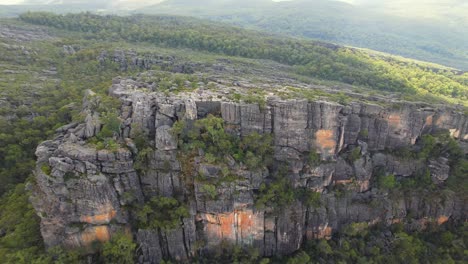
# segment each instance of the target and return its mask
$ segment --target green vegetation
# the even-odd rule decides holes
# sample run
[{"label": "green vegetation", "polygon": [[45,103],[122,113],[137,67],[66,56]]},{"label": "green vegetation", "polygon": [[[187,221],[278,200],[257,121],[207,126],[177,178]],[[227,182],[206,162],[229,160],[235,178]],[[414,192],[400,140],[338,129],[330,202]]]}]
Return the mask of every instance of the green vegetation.
[{"label": "green vegetation", "polygon": [[397,185],[396,179],[394,175],[393,174],[389,174],[391,175],[382,176],[378,178],[378,186],[380,189],[389,190],[390,190],[396,187]]},{"label": "green vegetation", "polygon": [[106,149],[115,152],[120,148],[120,144],[115,140],[120,134],[121,123],[122,121],[119,117],[117,110],[120,105],[118,99],[112,97],[104,94],[100,95],[88,95],[89,109],[98,113],[98,120],[101,125],[101,129],[95,137],[88,139],[88,143],[93,144],[99,150]]},{"label": "green vegetation", "polygon": [[104,244],[102,250],[102,256],[104,260],[104,263],[112,263],[131,264],[135,263],[135,257],[136,249],[137,245],[132,240],[131,234],[127,235],[127,234],[120,233],[113,236],[110,241]]},{"label": "green vegetation", "polygon": [[310,166],[314,167],[319,166],[321,162],[321,158],[319,153],[314,149],[312,149],[309,154],[308,158],[308,162]]},{"label": "green vegetation", "polygon": [[[261,258],[255,250],[248,248],[243,250],[224,241],[220,245],[214,255],[196,258],[196,263],[217,263],[221,262],[238,263],[270,263],[274,264],[287,263],[299,263],[303,264],[314,263],[387,263],[391,264],[404,263],[464,263],[468,225],[453,226],[445,224],[441,226],[431,226],[424,232],[404,232],[402,224],[396,224],[390,227],[378,226],[370,226],[366,223],[356,223],[350,225],[342,232],[330,240],[320,239],[305,242],[302,249],[291,256],[283,257]],[[227,252],[234,252],[234,254],[227,254]]]},{"label": "green vegetation", "polygon": [[266,96],[265,92],[259,89],[249,89],[249,90],[248,94],[243,94],[235,93],[230,96],[230,98],[236,102],[241,102],[241,101],[248,104],[257,104],[261,110],[265,109],[266,107],[266,100],[265,96]]},{"label": "green vegetation", "polygon": [[204,184],[201,186],[201,190],[204,194],[205,192],[211,200],[215,200],[216,199],[217,193],[216,186],[211,184]]},{"label": "green vegetation", "polygon": [[[39,228],[39,218],[29,202],[30,193],[26,191],[24,184],[18,184],[14,189],[4,194],[0,199],[0,258],[4,264],[59,264],[68,263],[72,264],[87,263],[83,253],[75,250],[64,249],[57,247],[52,248],[45,252],[42,238]],[[130,263],[134,263],[133,259],[135,254],[136,244],[132,242],[132,238],[122,234],[118,234],[112,237],[111,241],[103,245],[103,246],[93,258],[100,259],[102,263],[117,263]]]},{"label": "green vegetation", "polygon": [[50,175],[51,173],[51,167],[49,165],[45,164],[44,163],[41,167],[42,172],[46,174],[46,175]]},{"label": "green vegetation", "polygon": [[187,208],[182,203],[175,199],[171,197],[153,197],[139,209],[138,207],[137,214],[138,225],[140,228],[153,229],[159,229],[168,230],[176,228],[180,226],[182,218],[188,217],[189,213]]},{"label": "green vegetation", "polygon": [[179,146],[185,151],[189,153],[199,149],[203,150],[205,161],[212,164],[226,165],[228,156],[232,156],[236,161],[245,164],[249,169],[254,170],[267,166],[271,164],[273,152],[272,147],[272,135],[269,134],[261,135],[255,132],[249,134],[240,139],[226,132],[224,128],[224,119],[209,114],[206,118],[200,119],[191,124],[185,121],[179,121],[174,124],[172,132],[179,137]]},{"label": "green vegetation", "polygon": [[258,0],[242,1],[231,0],[217,1],[202,0],[195,2],[188,0],[178,0],[176,1],[165,1],[159,4],[139,9],[138,13],[153,14],[167,14],[200,17],[244,27],[275,33],[290,35],[372,49],[427,61],[432,61],[466,70],[468,69],[466,49],[462,49],[467,40],[466,32],[462,31],[468,26],[466,17],[467,7],[458,1],[450,1],[450,8],[446,7],[446,2],[437,1],[433,2],[421,1],[402,2],[397,0],[389,0],[382,2],[361,2],[351,1],[353,5],[340,1],[286,1],[278,2]]},{"label": "green vegetation", "polygon": [[209,264],[222,263],[237,263],[266,264],[271,263],[269,258],[262,258],[262,257],[258,249],[254,248],[253,246],[245,247],[238,246],[233,244],[226,240],[222,240],[220,244],[217,246],[212,254],[204,256],[197,256],[191,263],[205,263]]},{"label": "green vegetation", "polygon": [[364,129],[359,132],[359,137],[361,138],[365,138],[363,139],[367,138],[369,133],[367,129]]},{"label": "green vegetation", "polygon": [[117,113],[113,112],[114,113],[109,113],[109,112],[102,115],[101,120],[103,123],[101,130],[97,136],[99,138],[103,138],[117,136],[120,134],[120,128],[121,122],[119,118]]},{"label": "green vegetation", "polygon": [[[239,139],[239,138],[226,132],[223,119],[210,114],[205,118],[199,119],[195,121],[177,121],[172,128],[172,132],[178,139],[179,148],[183,150],[179,154],[185,183],[191,190],[193,182],[193,177],[201,186],[200,191],[204,193],[207,197],[213,200],[217,198],[217,192],[216,188],[224,183],[231,183],[239,179],[239,176],[232,173],[231,167],[236,163],[244,166],[251,170],[261,170],[271,165],[273,160],[272,135],[268,134],[260,134],[253,132]],[[216,165],[220,168],[217,177],[215,178],[200,174],[194,176],[193,159],[198,153],[203,153],[203,163]]]},{"label": "green vegetation", "polygon": [[359,159],[361,156],[361,147],[357,146],[359,147],[355,147],[349,154],[347,158],[350,163],[352,163]]},{"label": "green vegetation", "polygon": [[142,149],[140,148],[137,156],[135,162],[134,167],[138,172],[143,173],[146,169],[149,163],[149,158],[150,160],[151,155],[154,151],[151,147],[147,146],[146,147]]},{"label": "green vegetation", "polygon": [[[72,121],[82,121],[80,102],[84,91],[90,88],[98,93],[92,101],[92,109],[99,113],[103,124],[101,132],[89,141],[99,149],[116,150],[121,146],[115,138],[120,134],[121,122],[116,111],[119,105],[114,98],[104,96],[111,84],[111,79],[118,75],[132,75],[139,69],[125,71],[111,59],[101,63],[97,59],[102,51],[111,51],[115,48],[124,48],[167,52],[175,52],[160,47],[195,49],[198,53],[181,53],[196,57],[202,63],[211,64],[217,57],[211,54],[228,55],[261,60],[256,64],[277,62],[286,64],[303,78],[311,77],[401,93],[415,100],[436,101],[440,99],[466,104],[468,77],[446,69],[434,69],[429,66],[321,43],[278,37],[212,24],[194,19],[167,17],[122,17],[85,14],[58,16],[47,13],[29,13],[22,16],[23,21],[51,26],[47,30],[59,35],[57,39],[22,42],[22,49],[13,41],[1,37],[0,55],[0,183],[0,255],[0,259],[6,263],[79,263],[84,261],[79,252],[55,248],[45,253],[38,227],[38,220],[28,202],[28,195],[22,184],[35,167],[34,151],[38,143],[53,136],[57,128]],[[221,118],[210,115],[197,121],[177,121],[172,131],[179,139],[181,167],[187,184],[193,184],[192,175],[201,185],[201,189],[210,199],[216,199],[219,184],[238,180],[229,168],[234,163],[250,170],[260,171],[278,165],[273,163],[272,135],[265,135],[254,132],[239,138],[233,135]],[[414,261],[431,259],[427,252],[436,252],[438,259],[460,261],[461,242],[466,243],[464,230],[448,231],[442,234],[434,233],[444,244],[435,243],[423,234],[408,234],[398,230],[389,250],[380,244],[367,250],[356,238],[360,234],[365,241],[372,241],[360,226],[355,225],[343,236],[344,242],[322,240],[290,259],[289,263],[305,262],[317,259],[322,262],[347,261],[351,262],[366,261],[382,262],[381,254],[395,262],[402,261],[395,253]],[[383,173],[377,179],[376,184],[380,189],[395,190],[417,190],[437,191],[446,187],[466,197],[468,162],[463,152],[454,140],[445,134],[424,136],[415,148],[402,149],[395,153],[398,157],[420,159],[425,161],[442,156],[449,158],[450,176],[446,183],[438,187],[433,184],[428,170],[424,170],[416,175],[402,179]],[[189,216],[185,203],[173,198],[155,197],[140,207],[134,203],[135,195],[128,191],[123,196],[130,208],[136,212],[139,227],[144,228],[169,230],[180,226],[182,218]],[[308,207],[319,207],[322,203],[320,193],[305,189],[295,189],[284,170],[268,179],[255,194],[256,206],[279,208],[298,200]],[[217,86],[199,74],[172,74],[169,66],[156,66],[150,75],[140,75],[143,80],[156,83],[155,90],[176,93],[195,90],[200,82],[213,90]],[[128,264],[134,262],[135,245],[129,237],[119,234],[101,248],[95,257],[102,262],[114,263],[118,260]],[[324,96],[343,105],[349,103],[352,98],[340,92],[332,93],[318,89],[290,88],[280,96],[308,99],[312,101]],[[134,142],[139,150],[135,167],[140,173],[145,170],[153,151],[148,145],[148,136],[141,128],[133,127]],[[229,247],[218,255],[219,259],[245,263],[270,260],[261,259],[257,253]],[[220,181],[205,179],[203,175],[193,175],[193,158],[201,154],[202,162],[220,166]],[[234,100],[258,104],[262,109],[266,107],[265,92],[257,88],[246,95],[232,94]],[[309,166],[317,166],[321,163],[319,154],[312,149],[308,158]],[[63,55],[63,45],[75,45],[80,47],[75,54]],[[349,161],[355,161],[360,155],[357,147],[350,153]],[[45,164],[39,168],[46,174],[51,174],[51,167]],[[80,176],[69,173],[64,176],[65,180]],[[359,137],[367,137],[368,131],[362,130]],[[253,60],[235,58],[243,62],[253,63]],[[27,26],[18,20],[7,22]],[[418,249],[408,249],[414,243]],[[365,91],[360,87],[356,87],[357,91]],[[235,252],[227,257],[226,252]]]},{"label": "green vegetation", "polygon": [[431,191],[435,189],[435,185],[432,180],[431,177],[429,169],[428,170],[427,168],[420,171],[411,177],[401,179],[399,183],[394,185],[394,187],[397,187],[405,191],[414,191],[418,190],[422,191],[427,190]]},{"label": "green vegetation", "polygon": [[[0,182],[0,195],[13,188],[15,184],[23,182],[29,176],[35,165],[35,149],[40,142],[52,137],[56,129],[75,120],[79,121],[82,117],[78,114],[81,109],[81,101],[85,90],[90,88],[102,94],[106,91],[111,84],[111,80],[119,71],[109,64],[102,67],[96,64],[96,58],[101,48],[92,47],[78,51],[75,55],[62,56],[63,42],[36,41],[32,43],[26,43],[23,51],[18,46],[16,50],[0,44]],[[0,40],[8,45],[15,45],[14,42],[2,38]],[[42,71],[50,69],[57,73],[46,74]]]},{"label": "green vegetation", "polygon": [[353,49],[325,45],[320,43],[289,38],[281,38],[268,35],[210,23],[205,21],[186,18],[163,16],[131,16],[127,17],[109,16],[100,16],[89,13],[61,15],[43,13],[28,13],[21,15],[21,19],[26,22],[54,27],[84,33],[87,38],[95,39],[118,40],[133,42],[147,42],[159,46],[179,48],[190,48],[196,50],[228,55],[257,59],[269,59],[277,62],[295,66],[298,73],[303,75],[369,87],[373,89],[397,92],[428,99],[433,98],[441,98],[448,101],[466,104],[468,96],[468,88],[466,84],[466,74],[460,76],[449,70],[442,69],[435,71],[430,67],[389,57],[384,57]]},{"label": "green vegetation", "polygon": [[291,204],[295,199],[295,191],[286,177],[279,178],[275,178],[273,182],[266,184],[262,183],[259,190],[259,194],[256,199],[255,203],[255,207],[259,209],[263,209],[268,206],[274,208],[279,209],[283,207]]},{"label": "green vegetation", "polygon": [[315,191],[309,190],[311,189],[302,188],[296,195],[299,200],[303,202],[305,206],[317,208],[321,206],[321,193]]},{"label": "green vegetation", "polygon": [[368,228],[366,223],[358,223],[352,225],[343,233],[329,241],[322,239],[317,241],[313,240],[306,243],[303,250],[311,259],[318,260],[319,263],[463,263],[465,251],[465,246],[467,234],[467,225],[465,224],[457,227],[445,225],[441,227],[432,226],[424,232],[405,232],[400,224],[396,224],[389,229],[381,226],[377,226]]},{"label": "green vegetation", "polygon": [[[149,74],[142,73],[141,80],[149,83],[153,83],[157,85],[156,90],[163,92],[172,92],[176,94],[182,92],[191,91],[197,88],[199,82],[205,83],[207,81],[199,76],[191,74],[183,73],[175,73],[165,72],[164,70],[170,71],[172,69],[167,66],[167,69],[163,67],[160,69],[164,71],[152,72]],[[193,73],[194,69],[190,68],[184,70]]]},{"label": "green vegetation", "polygon": [[6,263],[23,263],[25,264],[41,255],[43,251],[43,244],[39,229],[39,220],[28,200],[29,194],[25,189],[24,184],[19,184],[12,190],[4,195],[0,201],[0,230],[6,234],[0,235],[0,258]]},{"label": "green vegetation", "polygon": [[295,254],[296,255],[289,258],[286,263],[289,264],[298,264],[309,263],[310,259],[311,260],[310,256],[306,253],[302,251],[299,252]]},{"label": "green vegetation", "polygon": [[436,186],[431,178],[431,174],[429,169],[425,168],[410,177],[405,177],[398,179],[393,175],[387,175],[383,169],[379,168],[374,174],[376,181],[377,187],[387,190],[412,191],[420,190],[421,191],[432,191],[437,190],[439,193],[441,189],[449,189],[464,197],[468,188],[467,182],[468,168],[468,161],[458,143],[450,136],[448,132],[437,132],[439,133],[423,135],[413,148],[404,147],[390,152],[398,158],[404,160],[419,160],[426,163],[430,160],[433,160],[442,157],[448,158],[448,164],[450,167],[449,177],[445,183]]},{"label": "green vegetation", "polygon": [[255,203],[255,207],[259,209],[263,209],[266,207],[270,207],[277,210],[294,202],[298,194],[292,185],[287,175],[287,167],[282,167],[273,177],[273,178],[270,182],[261,184],[258,195],[256,197]]}]

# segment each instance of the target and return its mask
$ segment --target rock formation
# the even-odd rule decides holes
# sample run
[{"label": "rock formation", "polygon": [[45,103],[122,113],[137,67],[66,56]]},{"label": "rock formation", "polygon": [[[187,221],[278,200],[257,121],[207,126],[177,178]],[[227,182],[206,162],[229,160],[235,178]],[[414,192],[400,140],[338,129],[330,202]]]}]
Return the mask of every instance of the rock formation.
[{"label": "rock formation", "polygon": [[[124,230],[131,231],[140,247],[140,263],[156,263],[162,259],[185,261],[200,252],[209,252],[225,241],[241,246],[254,246],[265,256],[289,254],[297,250],[305,240],[330,237],[334,232],[353,222],[365,222],[371,225],[380,222],[389,224],[412,219],[417,228],[431,221],[441,223],[451,219],[466,219],[466,202],[450,193],[429,200],[415,194],[390,198],[388,194],[372,188],[373,177],[378,168],[398,177],[410,177],[425,167],[429,168],[434,182],[441,183],[447,179],[450,170],[444,158],[431,160],[429,164],[422,160],[406,160],[394,154],[400,148],[414,145],[422,135],[447,129],[455,139],[468,141],[468,117],[450,108],[434,109],[410,103],[399,103],[397,107],[387,107],[375,104],[356,102],[345,105],[323,100],[281,99],[273,95],[268,97],[265,106],[232,101],[226,98],[223,92],[213,96],[212,92],[183,92],[177,95],[143,89],[149,85],[134,80],[116,79],[110,90],[110,95],[120,100],[121,129],[117,139],[122,145],[116,150],[97,149],[86,141],[98,133],[101,125],[98,113],[86,102],[86,119],[84,123],[75,123],[59,129],[57,138],[42,143],[37,149],[38,164],[35,173],[36,183],[31,200],[41,219],[41,231],[47,246],[63,245],[69,247],[91,248],[93,243],[107,241],[115,233]],[[222,117],[229,133],[241,138],[253,132],[273,135],[274,162],[287,165],[287,180],[296,188],[304,188],[321,193],[320,206],[308,206],[298,199],[288,206],[279,208],[256,208],[255,197],[262,184],[270,181],[276,167],[249,170],[231,158],[229,166],[231,173],[238,175],[235,181],[219,183],[213,195],[208,195],[200,182],[186,177],[180,156],[182,152],[171,129],[176,121],[204,119],[209,114]],[[138,228],[135,224],[135,215],[131,208],[133,204],[143,204],[155,196],[182,197],[188,208],[189,216],[182,219],[178,228],[167,230]],[[221,169],[218,165],[201,162],[196,157],[191,162],[192,174],[202,173],[208,181],[217,181]],[[136,167],[139,150],[133,141],[142,134],[151,152],[143,170]],[[321,163],[311,166],[307,160],[311,152],[319,154]],[[351,152],[359,154],[352,160],[346,158]],[[345,193],[335,191],[345,185]]]}]

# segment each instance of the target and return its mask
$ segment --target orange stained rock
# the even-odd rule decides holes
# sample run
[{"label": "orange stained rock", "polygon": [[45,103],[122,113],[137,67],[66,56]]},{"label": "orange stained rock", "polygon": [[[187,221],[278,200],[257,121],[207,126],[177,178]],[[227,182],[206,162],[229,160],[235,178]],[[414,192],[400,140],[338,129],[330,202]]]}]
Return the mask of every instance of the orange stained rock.
[{"label": "orange stained rock", "polygon": [[91,216],[81,216],[80,219],[81,222],[84,222],[92,224],[98,224],[109,223],[116,215],[116,211],[114,210],[109,211],[109,212],[97,215]]},{"label": "orange stained rock", "polygon": [[217,224],[218,222],[216,216],[211,214],[205,214],[205,218],[208,223]]},{"label": "orange stained rock", "polygon": [[228,214],[222,214],[218,215],[219,219],[221,234],[222,237],[234,237],[234,230],[235,216],[235,212]]},{"label": "orange stained rock", "polygon": [[238,219],[238,224],[241,228],[243,230],[248,230],[253,226],[252,215],[251,213],[245,212],[239,212]]},{"label": "orange stained rock", "polygon": [[347,180],[337,180],[336,179],[335,184],[339,184],[344,185],[353,183],[353,180],[351,179]]},{"label": "orange stained rock", "polygon": [[439,216],[437,220],[437,224],[440,225],[441,225],[448,221],[450,219],[446,216]]},{"label": "orange stained rock", "polygon": [[445,123],[448,118],[447,115],[443,114],[445,115],[440,116],[437,119],[435,123],[437,126],[441,126]]},{"label": "orange stained rock", "polygon": [[427,116],[425,122],[425,126],[431,126],[433,123],[433,116],[431,115],[429,116]]},{"label": "orange stained rock", "polygon": [[207,226],[207,232],[212,235],[225,239],[235,239],[236,233],[240,233],[245,234],[251,232],[254,227],[254,221],[252,212],[236,211],[231,213],[214,215],[206,214],[205,218],[208,223]]},{"label": "orange stained rock", "polygon": [[92,227],[85,230],[81,235],[81,240],[85,246],[90,246],[93,242],[97,241],[102,242],[106,242],[110,240],[110,235],[109,231],[108,226],[95,226],[97,227]]},{"label": "orange stained rock", "polygon": [[401,122],[401,116],[397,114],[391,114],[390,116],[389,114],[388,120],[390,125],[395,126],[400,126]]},{"label": "orange stained rock", "polygon": [[334,150],[336,146],[336,142],[334,138],[334,134],[333,130],[318,130],[315,134],[316,142],[320,147],[323,150],[327,149]]},{"label": "orange stained rock", "polygon": [[326,239],[330,239],[332,234],[332,228],[328,226],[326,227],[321,227],[323,226],[319,227],[318,234],[317,232],[316,238],[320,239],[324,238]]},{"label": "orange stained rock", "polygon": [[106,242],[110,240],[110,236],[109,231],[107,226],[100,226],[96,227],[96,237],[98,241],[102,242]]}]

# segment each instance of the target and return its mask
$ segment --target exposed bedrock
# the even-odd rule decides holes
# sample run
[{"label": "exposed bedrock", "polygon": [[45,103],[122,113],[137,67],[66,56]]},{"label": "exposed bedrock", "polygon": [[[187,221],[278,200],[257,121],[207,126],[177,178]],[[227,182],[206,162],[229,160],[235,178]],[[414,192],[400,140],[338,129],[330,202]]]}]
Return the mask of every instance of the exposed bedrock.
[{"label": "exposed bedrock", "polygon": [[[159,93],[143,92],[135,81],[118,79],[111,87],[111,94],[122,102],[119,112],[122,123],[119,135],[114,136],[123,146],[114,151],[98,150],[86,141],[100,131],[101,123],[89,100],[85,101],[86,122],[61,128],[56,138],[42,143],[37,149],[38,164],[35,172],[36,182],[31,200],[41,220],[41,231],[47,246],[91,247],[93,243],[107,241],[118,231],[131,231],[140,247],[140,263],[156,263],[167,257],[182,262],[199,253],[214,250],[223,240],[242,246],[253,246],[266,256],[289,254],[297,250],[306,239],[328,238],[336,231],[352,222],[387,223],[406,222],[410,218],[415,229],[430,221],[442,223],[451,219],[466,219],[466,201],[450,192],[430,199],[410,194],[396,198],[375,190],[372,185],[375,170],[379,168],[398,177],[410,177],[425,167],[429,168],[433,181],[437,183],[445,182],[450,172],[447,161],[441,158],[427,162],[419,160],[406,160],[389,153],[402,147],[414,145],[421,135],[447,129],[453,137],[461,141],[468,141],[468,117],[451,109],[429,109],[408,103],[392,108],[363,103],[352,103],[346,106],[325,101],[285,100],[270,97],[265,106],[225,101],[212,101],[193,93],[169,96]],[[258,209],[255,205],[255,196],[263,183],[270,181],[275,169],[265,167],[252,171],[233,160],[229,166],[231,173],[237,176],[235,180],[221,183],[209,196],[201,181],[187,179],[180,156],[181,152],[170,128],[179,120],[194,120],[206,117],[209,113],[222,117],[229,133],[242,137],[251,133],[273,134],[274,162],[287,164],[287,178],[293,186],[306,188],[321,193],[320,206],[307,206],[298,200],[286,207]],[[137,228],[131,204],[143,204],[155,196],[176,197],[185,201],[189,215],[181,220],[178,228],[167,230]],[[215,181],[220,174],[221,166],[203,163],[196,157],[190,161],[194,174],[203,174],[208,181]],[[136,168],[138,150],[132,140],[143,134],[152,150],[144,169]],[[306,161],[311,152],[319,153],[322,163],[312,167]],[[358,157],[351,161],[345,157],[354,149],[359,147]],[[344,194],[335,192],[334,187],[343,185],[349,190]]]}]

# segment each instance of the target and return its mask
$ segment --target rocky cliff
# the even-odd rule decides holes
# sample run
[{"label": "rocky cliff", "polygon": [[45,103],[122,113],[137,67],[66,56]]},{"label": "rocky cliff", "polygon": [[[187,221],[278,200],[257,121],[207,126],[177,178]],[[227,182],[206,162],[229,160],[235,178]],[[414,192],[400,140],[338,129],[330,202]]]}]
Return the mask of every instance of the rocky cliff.
[{"label": "rocky cliff", "polygon": [[[94,243],[108,241],[116,232],[131,232],[139,245],[141,263],[156,263],[163,259],[185,261],[198,254],[213,251],[223,242],[245,247],[254,246],[265,256],[289,254],[297,250],[305,240],[328,237],[351,223],[364,223],[368,224],[404,222],[412,228],[422,228],[429,222],[443,223],[451,219],[466,219],[466,201],[449,191],[428,198],[417,193],[394,196],[375,187],[375,178],[378,173],[402,178],[413,177],[427,168],[435,184],[442,184],[451,175],[448,159],[442,156],[429,159],[407,158],[398,154],[402,149],[415,147],[422,135],[445,131],[461,142],[468,140],[468,117],[449,107],[433,108],[424,105],[401,103],[387,106],[353,101],[345,105],[324,100],[282,99],[272,93],[263,95],[264,103],[246,103],[242,100],[233,100],[229,95],[234,91],[201,89],[172,93],[158,91],[156,84],[137,80],[116,78],[110,90],[110,95],[121,102],[118,111],[120,126],[112,138],[121,145],[111,150],[100,148],[89,142],[103,129],[104,117],[98,112],[99,98],[89,92],[84,104],[85,122],[71,124],[59,129],[57,138],[42,143],[35,152],[38,158],[32,202],[41,219],[41,230],[45,243],[49,246],[60,245],[92,249]],[[209,162],[202,150],[187,158],[188,154],[173,131],[174,124],[197,122],[211,115],[223,118],[224,131],[235,137],[243,138],[253,133],[272,136],[272,164],[252,169],[230,156],[223,157],[226,165]],[[188,213],[179,219],[175,228],[148,228],[138,224],[136,208],[149,202],[154,197],[174,197],[187,208]],[[275,180],[280,169],[286,171],[281,178],[295,190],[304,190],[322,194],[313,205],[296,198],[285,206],[257,205],[258,196]],[[227,181],[222,179],[225,165],[235,177]],[[135,142],[143,137],[144,149]],[[310,156],[318,155],[316,162],[310,162]],[[207,183],[216,188],[208,190]]]}]

